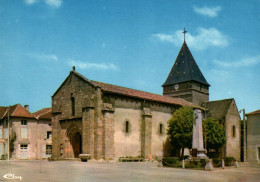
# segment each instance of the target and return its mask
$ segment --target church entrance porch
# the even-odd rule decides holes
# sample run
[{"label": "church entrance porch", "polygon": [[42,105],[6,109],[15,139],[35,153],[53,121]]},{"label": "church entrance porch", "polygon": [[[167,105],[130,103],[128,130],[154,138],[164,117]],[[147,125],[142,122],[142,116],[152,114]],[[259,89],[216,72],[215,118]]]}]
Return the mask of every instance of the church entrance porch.
[{"label": "church entrance porch", "polygon": [[62,158],[79,158],[79,156],[82,152],[82,134],[80,126],[81,121],[69,121],[62,124],[67,127],[66,128],[65,132],[66,138],[65,142],[62,147],[63,153],[61,151],[62,155]]},{"label": "church entrance porch", "polygon": [[78,158],[80,156],[78,155],[82,153],[82,141],[81,134],[78,132],[77,131],[74,135],[74,137],[73,135],[71,139],[71,143],[73,150],[74,158]]}]

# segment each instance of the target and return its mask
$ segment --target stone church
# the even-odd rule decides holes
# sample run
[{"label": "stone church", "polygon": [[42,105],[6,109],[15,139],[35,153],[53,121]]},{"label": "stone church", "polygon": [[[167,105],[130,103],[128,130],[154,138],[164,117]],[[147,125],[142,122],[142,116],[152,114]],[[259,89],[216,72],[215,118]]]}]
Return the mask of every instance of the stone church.
[{"label": "stone church", "polygon": [[[206,110],[202,105],[209,102],[209,86],[210,86],[202,74],[191,53],[185,41],[184,42],[170,73],[163,86],[163,95],[160,95],[90,80],[86,78],[77,72],[74,67],[65,80],[52,96],[52,133],[53,155],[53,159],[78,158],[80,154],[91,154],[91,158],[97,160],[101,159],[110,160],[129,156],[147,158],[151,155],[154,156],[159,156],[163,155],[163,146],[167,137],[167,122],[177,108],[184,106]],[[223,148],[224,154],[228,156],[232,154],[239,159],[240,157],[240,147],[236,145],[240,140],[240,123],[234,122],[236,133],[236,139],[229,142],[237,142],[232,149],[233,153],[229,153],[225,151],[228,146]],[[226,132],[230,133],[229,127]]]}]

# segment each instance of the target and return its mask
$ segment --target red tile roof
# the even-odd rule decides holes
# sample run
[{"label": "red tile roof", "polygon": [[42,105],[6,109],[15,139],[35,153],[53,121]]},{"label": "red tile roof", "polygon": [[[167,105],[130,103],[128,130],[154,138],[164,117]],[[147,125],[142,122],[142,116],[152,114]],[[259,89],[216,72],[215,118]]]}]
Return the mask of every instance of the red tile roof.
[{"label": "red tile roof", "polygon": [[8,107],[0,107],[0,116],[1,118],[6,117],[8,117],[8,109],[9,107],[9,116],[12,117],[17,117],[30,118],[34,118],[34,117],[29,111],[19,104],[18,104]]},{"label": "red tile roof", "polygon": [[94,87],[100,87],[103,92],[107,93],[111,93],[140,99],[158,102],[161,103],[177,105],[182,106],[186,106],[195,108],[199,108],[204,110],[205,108],[195,105],[192,103],[180,98],[175,98],[167,96],[160,95],[142,91],[137,90],[119,86],[114,85],[100,82],[94,81],[89,80],[82,75],[77,72],[73,70],[73,71],[70,72],[70,74],[56,91],[53,95],[54,97],[56,94],[62,87],[65,83],[68,78],[73,74],[77,76],[83,80],[84,82],[88,83]]},{"label": "red tile roof", "polygon": [[258,110],[245,114],[248,115],[260,114],[260,110]]},{"label": "red tile roof", "polygon": [[7,109],[9,107],[0,107],[0,120],[2,118],[6,115]]},{"label": "red tile roof", "polygon": [[123,87],[118,86],[100,82],[94,81],[90,81],[96,86],[101,87],[102,90],[109,93],[114,93],[116,94],[128,96],[140,99],[144,99],[146,100],[164,103],[169,104],[174,104],[184,106],[195,107],[195,105],[185,100],[179,98],[175,98],[167,96],[164,96],[147,92],[137,90]]},{"label": "red tile roof", "polygon": [[46,108],[42,109],[32,114],[38,119],[49,119],[50,121],[51,117],[51,113],[52,109],[50,108]]}]

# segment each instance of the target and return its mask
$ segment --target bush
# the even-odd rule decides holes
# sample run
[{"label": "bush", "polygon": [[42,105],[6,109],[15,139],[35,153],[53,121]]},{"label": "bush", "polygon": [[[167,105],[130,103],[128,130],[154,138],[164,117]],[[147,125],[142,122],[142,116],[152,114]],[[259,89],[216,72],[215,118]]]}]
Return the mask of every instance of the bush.
[{"label": "bush", "polygon": [[215,165],[219,164],[222,160],[221,158],[214,158],[212,159],[213,165]]},{"label": "bush", "polygon": [[8,156],[7,154],[4,154],[1,156],[1,160],[7,160]]},{"label": "bush", "polygon": [[200,165],[196,165],[191,163],[187,163],[186,165],[185,163],[185,168],[189,168],[198,169],[204,169],[204,167]]},{"label": "bush", "polygon": [[203,167],[207,166],[206,165],[206,159],[200,159],[200,165]]},{"label": "bush", "polygon": [[162,162],[163,166],[170,167],[182,167],[182,164],[179,158],[177,157],[164,157],[162,160]]},{"label": "bush", "polygon": [[224,157],[225,165],[228,166],[232,166],[235,160],[235,158],[233,157]]},{"label": "bush", "polygon": [[214,158],[213,157],[212,162],[213,167],[218,168],[216,167],[220,167],[223,165],[221,163],[222,159],[220,158]]},{"label": "bush", "polygon": [[202,159],[198,160],[191,160],[187,162],[189,163],[185,164],[185,168],[195,168],[199,169],[204,168],[206,164],[206,160],[205,159]]}]

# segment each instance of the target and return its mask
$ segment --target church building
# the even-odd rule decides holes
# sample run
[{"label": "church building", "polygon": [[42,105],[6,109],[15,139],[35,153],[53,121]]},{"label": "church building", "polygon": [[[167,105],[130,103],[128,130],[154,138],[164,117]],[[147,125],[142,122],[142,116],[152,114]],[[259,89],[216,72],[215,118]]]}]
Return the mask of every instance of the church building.
[{"label": "church building", "polygon": [[[80,154],[90,154],[92,159],[100,160],[98,159],[110,160],[128,156],[146,158],[150,156],[163,156],[163,147],[167,137],[167,122],[177,108],[184,106],[205,110],[202,105],[206,102],[209,102],[209,86],[210,86],[202,74],[191,53],[185,41],[184,42],[166,82],[163,85],[163,95],[160,95],[90,80],[77,72],[74,67],[65,80],[52,96],[52,136],[53,152],[53,159],[78,158]],[[240,127],[239,123],[235,123],[237,132],[235,137],[240,138]],[[240,153],[240,148],[234,148],[237,157]]]}]

